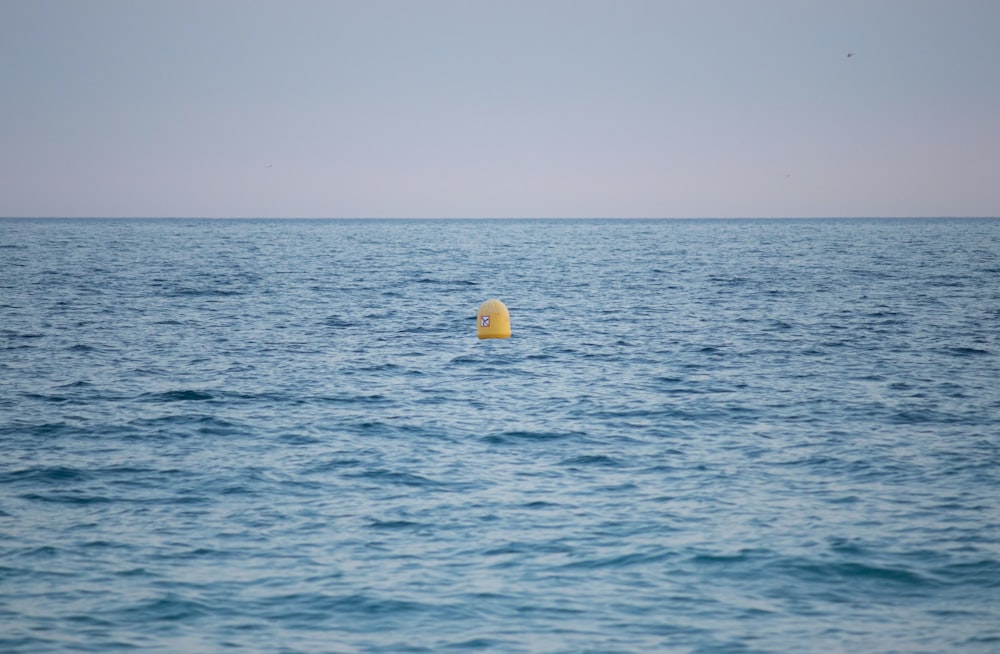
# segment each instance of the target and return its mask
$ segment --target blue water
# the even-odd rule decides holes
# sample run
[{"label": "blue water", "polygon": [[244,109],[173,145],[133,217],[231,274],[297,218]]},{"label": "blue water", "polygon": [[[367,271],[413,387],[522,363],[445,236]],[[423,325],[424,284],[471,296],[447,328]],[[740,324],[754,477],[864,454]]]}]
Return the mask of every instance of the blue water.
[{"label": "blue water", "polygon": [[[0,241],[0,652],[450,652],[999,652],[1000,641],[1000,220],[476,221],[2,220]],[[476,308],[494,296],[510,307],[514,335],[509,340],[476,340]]]}]

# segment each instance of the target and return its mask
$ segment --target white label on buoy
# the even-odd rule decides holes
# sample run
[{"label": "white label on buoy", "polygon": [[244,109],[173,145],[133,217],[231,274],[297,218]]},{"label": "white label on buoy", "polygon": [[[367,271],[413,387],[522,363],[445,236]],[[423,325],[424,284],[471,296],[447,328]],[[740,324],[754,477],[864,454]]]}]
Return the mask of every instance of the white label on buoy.
[{"label": "white label on buoy", "polygon": [[484,327],[489,327],[490,321],[490,317],[487,315],[485,315],[481,317],[481,326]]}]

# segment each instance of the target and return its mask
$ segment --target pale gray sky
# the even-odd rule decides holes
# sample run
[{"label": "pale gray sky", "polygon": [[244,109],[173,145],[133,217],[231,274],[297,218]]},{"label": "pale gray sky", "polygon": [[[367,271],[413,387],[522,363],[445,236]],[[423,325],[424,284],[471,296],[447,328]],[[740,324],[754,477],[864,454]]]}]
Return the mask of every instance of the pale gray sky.
[{"label": "pale gray sky", "polygon": [[415,217],[593,217],[1000,216],[1000,3],[996,0],[690,0],[496,0],[356,0],[0,0],[0,216]]}]

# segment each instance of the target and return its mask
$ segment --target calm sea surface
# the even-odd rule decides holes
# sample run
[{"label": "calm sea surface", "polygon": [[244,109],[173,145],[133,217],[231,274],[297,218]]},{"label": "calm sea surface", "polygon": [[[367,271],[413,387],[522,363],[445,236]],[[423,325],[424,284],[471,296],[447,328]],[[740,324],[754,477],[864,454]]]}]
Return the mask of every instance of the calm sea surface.
[{"label": "calm sea surface", "polygon": [[[1000,220],[634,221],[392,221],[2,220],[0,241],[0,652],[462,652],[999,652],[1000,648]],[[495,296],[511,308],[512,339],[478,341],[476,308]]]}]

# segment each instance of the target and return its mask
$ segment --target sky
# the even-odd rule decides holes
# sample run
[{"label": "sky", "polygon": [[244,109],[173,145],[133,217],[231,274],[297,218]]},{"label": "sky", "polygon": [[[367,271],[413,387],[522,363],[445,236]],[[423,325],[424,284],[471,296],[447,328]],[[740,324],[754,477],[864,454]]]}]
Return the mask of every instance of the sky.
[{"label": "sky", "polygon": [[355,0],[0,0],[0,217],[783,217],[1000,216],[1000,3],[996,0]]}]

